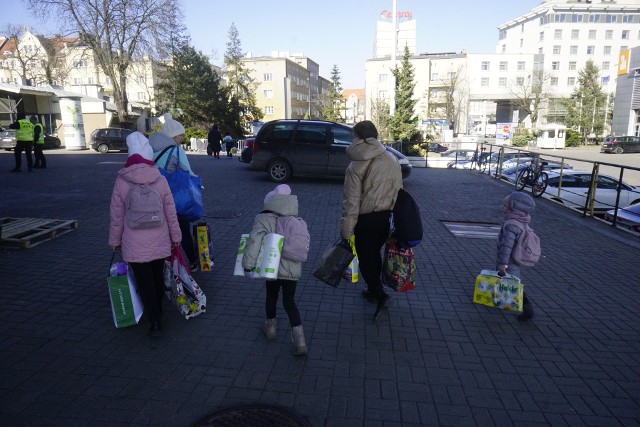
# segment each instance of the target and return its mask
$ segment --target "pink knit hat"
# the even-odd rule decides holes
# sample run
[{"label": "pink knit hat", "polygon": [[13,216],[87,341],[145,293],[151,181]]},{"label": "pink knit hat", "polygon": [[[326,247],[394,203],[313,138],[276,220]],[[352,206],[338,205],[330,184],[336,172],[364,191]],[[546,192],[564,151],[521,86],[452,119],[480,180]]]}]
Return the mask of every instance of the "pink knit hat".
[{"label": "pink knit hat", "polygon": [[273,190],[266,195],[264,201],[265,204],[270,200],[272,196],[277,195],[275,194],[289,195],[291,194],[291,190],[289,186],[285,184],[280,184]]}]

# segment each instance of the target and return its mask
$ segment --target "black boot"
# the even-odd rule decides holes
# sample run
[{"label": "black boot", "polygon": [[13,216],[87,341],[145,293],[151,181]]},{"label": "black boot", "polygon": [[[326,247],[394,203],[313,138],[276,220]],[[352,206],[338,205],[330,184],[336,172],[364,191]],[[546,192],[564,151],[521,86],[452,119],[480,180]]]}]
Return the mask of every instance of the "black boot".
[{"label": "black boot", "polygon": [[523,310],[522,314],[518,315],[517,319],[521,321],[527,321],[533,318],[535,313],[531,300],[525,295],[523,299]]}]

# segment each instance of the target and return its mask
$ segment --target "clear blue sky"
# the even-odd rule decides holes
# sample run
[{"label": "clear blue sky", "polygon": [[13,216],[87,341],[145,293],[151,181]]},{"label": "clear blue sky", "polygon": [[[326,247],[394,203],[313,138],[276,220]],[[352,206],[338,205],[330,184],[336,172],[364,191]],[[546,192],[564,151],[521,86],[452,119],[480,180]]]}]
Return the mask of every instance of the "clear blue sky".
[{"label": "clear blue sky", "polygon": [[[257,0],[182,0],[186,23],[195,47],[210,57],[214,65],[222,65],[229,29],[233,22],[237,27],[243,51],[259,56],[269,55],[275,50],[304,54],[319,64],[321,76],[329,78],[334,64],[340,69],[342,88],[364,88],[364,62],[372,57],[376,22],[382,10],[392,10],[392,0],[275,0],[268,2]],[[469,53],[493,53],[498,39],[497,26],[525,13],[540,3],[540,0],[447,0],[439,2],[432,0],[397,0],[397,11],[410,11],[417,24],[417,53],[459,51],[466,48]],[[24,8],[11,7],[13,0],[0,0],[3,11],[12,10],[0,16],[0,29],[8,22],[26,25],[46,35],[53,34],[55,27],[51,21],[43,27],[27,14]]]}]

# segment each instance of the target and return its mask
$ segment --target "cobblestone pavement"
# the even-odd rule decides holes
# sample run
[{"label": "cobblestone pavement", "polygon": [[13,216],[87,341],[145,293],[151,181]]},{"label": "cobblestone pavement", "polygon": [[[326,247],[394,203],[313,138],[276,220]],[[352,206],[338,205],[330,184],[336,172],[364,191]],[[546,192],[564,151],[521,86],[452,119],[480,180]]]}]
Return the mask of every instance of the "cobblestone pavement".
[{"label": "cobblestone pavement", "polygon": [[48,169],[12,174],[13,156],[0,154],[0,217],[29,217],[79,220],[77,230],[28,250],[0,249],[1,300],[0,305],[0,426],[189,426],[217,410],[245,402],[289,407],[314,426],[535,425],[640,425],[639,239],[545,200],[539,200],[531,225],[541,237],[545,259],[523,275],[527,291],[535,303],[537,316],[531,323],[518,323],[514,314],[472,304],[473,282],[480,270],[494,266],[495,240],[454,237],[441,221],[499,222],[501,201],[512,189],[506,184],[474,172],[442,169],[415,169],[404,185],[420,201],[426,238],[416,249],[418,290],[396,295],[388,317],[372,322],[374,307],[361,296],[362,284],[341,284],[337,290],[316,280],[311,273],[323,250],[338,236],[342,191],[342,180],[293,179],[290,183],[312,235],[310,258],[304,265],[297,296],[309,347],[307,358],[293,358],[285,312],[279,305],[279,333],[276,342],[267,341],[259,330],[264,317],[264,284],[231,275],[240,233],[248,232],[265,194],[275,186],[261,173],[234,159],[214,159],[205,155],[190,155],[191,165],[203,177],[205,210],[213,231],[215,270],[193,274],[207,295],[208,313],[186,321],[165,301],[164,337],[152,341],[145,324],[120,330],[113,327],[106,284],[111,254],[107,241],[109,199],[116,173],[123,165],[126,154],[48,151]]}]

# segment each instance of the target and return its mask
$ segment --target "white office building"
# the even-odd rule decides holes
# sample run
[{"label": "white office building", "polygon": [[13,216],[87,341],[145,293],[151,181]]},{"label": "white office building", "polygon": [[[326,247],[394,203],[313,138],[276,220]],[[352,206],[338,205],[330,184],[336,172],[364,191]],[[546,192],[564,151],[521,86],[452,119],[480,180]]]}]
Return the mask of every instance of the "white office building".
[{"label": "white office building", "polygon": [[[563,118],[564,112],[556,99],[569,97],[576,87],[579,73],[590,59],[600,70],[601,82],[606,93],[615,94],[619,53],[640,44],[640,0],[542,0],[538,6],[498,27],[498,40],[495,53],[423,54],[415,55],[410,59],[415,69],[416,88],[414,93],[418,101],[415,112],[425,122],[445,118],[431,116],[439,110],[433,104],[442,92],[451,73],[460,73],[465,79],[457,84],[456,93],[457,108],[455,132],[472,134],[474,127],[492,121],[523,127],[540,126]],[[371,107],[381,98],[389,99],[393,93],[388,73],[393,66],[388,57],[368,60],[365,65],[365,88],[367,99],[367,117],[371,117]],[[541,71],[546,77],[545,90],[549,100],[542,105],[537,123],[532,124],[529,116],[515,107],[519,87],[527,86],[533,77]]]}]

